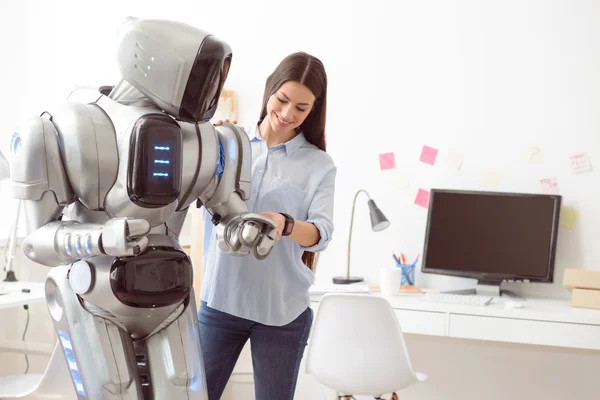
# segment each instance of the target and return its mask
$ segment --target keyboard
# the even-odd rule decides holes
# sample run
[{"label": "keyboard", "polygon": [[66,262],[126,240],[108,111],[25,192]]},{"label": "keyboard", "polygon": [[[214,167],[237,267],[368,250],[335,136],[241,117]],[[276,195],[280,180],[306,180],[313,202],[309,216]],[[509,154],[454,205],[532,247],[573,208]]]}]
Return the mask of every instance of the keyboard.
[{"label": "keyboard", "polygon": [[333,284],[323,285],[314,285],[309,288],[309,294],[314,294],[337,293],[371,293],[370,287],[365,284],[358,284],[343,284],[337,285]]},{"label": "keyboard", "polygon": [[492,301],[493,297],[489,296],[475,295],[465,295],[445,293],[426,293],[420,298],[427,301],[440,303],[457,304],[469,305],[482,306],[488,305]]}]

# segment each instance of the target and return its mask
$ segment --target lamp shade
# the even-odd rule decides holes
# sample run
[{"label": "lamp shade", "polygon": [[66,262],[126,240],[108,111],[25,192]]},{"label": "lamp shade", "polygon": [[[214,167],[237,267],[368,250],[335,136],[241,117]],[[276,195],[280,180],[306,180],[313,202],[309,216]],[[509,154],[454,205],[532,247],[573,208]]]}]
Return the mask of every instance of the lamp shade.
[{"label": "lamp shade", "polygon": [[370,214],[372,229],[374,232],[378,232],[384,230],[391,224],[380,209],[379,209],[374,201],[375,200],[368,200],[368,205],[370,212]]}]

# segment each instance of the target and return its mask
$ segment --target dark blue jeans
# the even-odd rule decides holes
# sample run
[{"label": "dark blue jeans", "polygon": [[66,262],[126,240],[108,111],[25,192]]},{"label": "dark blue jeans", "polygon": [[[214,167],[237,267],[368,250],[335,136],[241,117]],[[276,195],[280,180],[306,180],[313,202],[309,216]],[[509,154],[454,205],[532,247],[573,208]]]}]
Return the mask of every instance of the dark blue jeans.
[{"label": "dark blue jeans", "polygon": [[234,316],[209,307],[202,301],[198,315],[201,342],[204,360],[209,400],[216,400],[220,399],[242,349],[250,338],[256,400],[280,400],[293,399],[301,361],[313,320],[313,314],[310,307],[289,324],[282,326],[270,326]]}]

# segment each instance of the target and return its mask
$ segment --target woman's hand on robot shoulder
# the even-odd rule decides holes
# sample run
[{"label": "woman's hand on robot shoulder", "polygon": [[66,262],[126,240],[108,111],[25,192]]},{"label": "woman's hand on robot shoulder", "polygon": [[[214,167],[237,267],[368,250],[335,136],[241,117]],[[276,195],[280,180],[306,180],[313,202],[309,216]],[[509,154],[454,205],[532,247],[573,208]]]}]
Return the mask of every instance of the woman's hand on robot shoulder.
[{"label": "woman's hand on robot shoulder", "polygon": [[224,120],[226,121],[220,120],[216,121],[213,125],[215,126],[219,126],[220,125],[224,123],[222,122],[230,122],[235,125],[236,123],[237,125],[237,121],[235,120],[231,121],[228,119]]},{"label": "woman's hand on robot shoulder", "polygon": [[275,242],[279,241],[282,235],[283,230],[285,226],[285,222],[286,222],[285,218],[282,214],[273,212],[260,212],[258,214],[270,219],[276,224],[277,228],[277,235],[275,239]]}]

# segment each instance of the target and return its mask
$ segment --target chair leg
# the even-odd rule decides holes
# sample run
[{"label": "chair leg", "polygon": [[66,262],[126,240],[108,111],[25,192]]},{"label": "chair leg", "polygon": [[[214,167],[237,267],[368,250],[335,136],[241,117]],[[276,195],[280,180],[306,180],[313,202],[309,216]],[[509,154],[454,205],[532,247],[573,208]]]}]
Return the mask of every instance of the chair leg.
[{"label": "chair leg", "polygon": [[[394,393],[396,392],[392,393],[392,398],[391,396],[390,400],[399,400],[399,399],[396,393]],[[379,396],[375,396],[374,399],[375,400],[385,400],[384,398]]]}]

